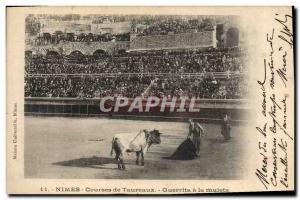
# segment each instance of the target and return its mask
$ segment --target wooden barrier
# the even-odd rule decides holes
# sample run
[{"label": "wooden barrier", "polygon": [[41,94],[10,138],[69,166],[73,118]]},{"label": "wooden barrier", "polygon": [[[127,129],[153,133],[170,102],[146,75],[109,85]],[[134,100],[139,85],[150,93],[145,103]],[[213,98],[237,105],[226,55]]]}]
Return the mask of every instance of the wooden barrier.
[{"label": "wooden barrier", "polygon": [[200,99],[200,112],[160,112],[155,110],[148,112],[127,112],[126,109],[122,109],[118,112],[113,112],[107,113],[101,112],[99,105],[101,99],[92,98],[88,99],[70,98],[59,98],[37,97],[27,97],[25,100],[25,115],[54,116],[73,116],[88,117],[103,116],[119,118],[129,118],[146,119],[155,120],[155,118],[159,119],[178,120],[182,119],[193,118],[217,121],[221,118],[224,113],[229,113],[232,117],[233,120],[242,121],[249,119],[249,111],[251,108],[248,100],[240,99]]}]

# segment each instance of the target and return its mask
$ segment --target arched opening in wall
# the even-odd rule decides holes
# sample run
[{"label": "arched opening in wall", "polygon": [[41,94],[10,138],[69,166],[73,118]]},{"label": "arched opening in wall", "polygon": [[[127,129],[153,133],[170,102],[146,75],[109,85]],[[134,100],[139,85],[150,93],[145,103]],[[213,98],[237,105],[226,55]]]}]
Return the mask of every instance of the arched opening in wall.
[{"label": "arched opening in wall", "polygon": [[85,56],[81,51],[75,50],[76,51],[72,51],[69,55],[68,58],[69,62],[80,63],[84,63],[86,62],[86,58]]},{"label": "arched opening in wall", "polygon": [[45,39],[49,39],[50,41],[51,37],[51,34],[49,33],[43,33],[43,36],[41,36]]},{"label": "arched opening in wall", "polygon": [[75,42],[75,33],[66,33],[64,37],[66,38],[63,38],[67,41],[71,42]]},{"label": "arched opening in wall", "polygon": [[87,42],[91,42],[94,41],[94,34],[92,33],[88,33],[86,36],[87,39],[86,40]]},{"label": "arched opening in wall", "polygon": [[61,31],[55,31],[52,36],[52,43],[58,44],[63,38],[63,34],[65,34]]},{"label": "arched opening in wall", "polygon": [[54,32],[56,33],[53,34],[58,35],[63,35],[63,31],[58,31],[60,30]]},{"label": "arched opening in wall", "polygon": [[60,59],[61,57],[61,55],[56,51],[48,51],[46,54],[46,56],[47,58],[55,60],[56,59]]},{"label": "arched opening in wall", "polygon": [[239,45],[239,30],[236,28],[229,28],[226,33],[226,47],[235,47]]},{"label": "arched opening in wall", "polygon": [[100,59],[104,58],[108,56],[108,54],[105,50],[99,49],[97,50],[93,53],[94,60],[95,59]]},{"label": "arched opening in wall", "polygon": [[216,27],[216,35],[217,43],[217,47],[222,48],[220,47],[224,47],[225,44],[224,43],[225,34],[224,29],[225,29],[224,24],[217,24]]},{"label": "arched opening in wall", "polygon": [[75,57],[73,58],[80,57],[84,57],[84,55],[81,51],[77,50],[73,51],[68,55],[71,57]]},{"label": "arched opening in wall", "polygon": [[49,44],[50,43],[52,38],[50,33],[43,33],[41,40],[43,41],[40,41],[44,44]]}]

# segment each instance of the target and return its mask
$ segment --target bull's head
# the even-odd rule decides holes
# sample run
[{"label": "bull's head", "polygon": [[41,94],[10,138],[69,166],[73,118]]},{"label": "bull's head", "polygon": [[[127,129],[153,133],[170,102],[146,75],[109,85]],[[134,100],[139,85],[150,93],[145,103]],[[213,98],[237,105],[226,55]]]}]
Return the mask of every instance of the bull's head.
[{"label": "bull's head", "polygon": [[151,144],[160,144],[161,142],[160,135],[162,134],[157,130],[155,129],[151,131],[150,130],[148,140],[150,143]]}]

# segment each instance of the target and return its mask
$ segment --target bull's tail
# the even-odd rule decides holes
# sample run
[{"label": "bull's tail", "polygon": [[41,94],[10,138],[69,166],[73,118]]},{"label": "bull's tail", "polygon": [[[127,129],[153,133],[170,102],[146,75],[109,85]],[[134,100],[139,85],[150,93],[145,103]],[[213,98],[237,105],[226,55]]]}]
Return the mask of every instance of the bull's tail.
[{"label": "bull's tail", "polygon": [[115,139],[114,137],[112,141],[112,146],[110,154],[112,157],[114,152],[114,147]]}]

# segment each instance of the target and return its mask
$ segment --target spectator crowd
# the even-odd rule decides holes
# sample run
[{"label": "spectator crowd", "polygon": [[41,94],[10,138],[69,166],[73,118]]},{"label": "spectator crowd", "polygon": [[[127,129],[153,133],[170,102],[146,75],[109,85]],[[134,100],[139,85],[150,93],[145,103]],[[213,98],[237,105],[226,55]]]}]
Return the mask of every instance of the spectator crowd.
[{"label": "spectator crowd", "polygon": [[200,52],[183,50],[174,52],[146,53],[136,54],[138,53],[127,54],[120,56],[107,56],[99,58],[99,57],[88,56],[84,58],[85,62],[81,60],[73,62],[68,62],[68,59],[64,58],[54,59],[53,57],[49,58],[46,56],[39,55],[26,58],[26,62],[25,69],[27,73],[34,74],[58,74],[62,73],[67,74],[87,74],[110,73],[124,73],[128,72],[135,73],[196,73],[219,72],[233,72],[242,73],[246,70],[243,64],[243,53],[239,50],[231,50],[227,49],[220,51],[213,51],[215,50]]},{"label": "spectator crowd", "polygon": [[172,16],[164,17],[160,16],[158,17],[148,17],[140,19],[133,19],[132,22],[132,33],[136,34],[138,36],[158,35],[177,34],[191,32],[199,32],[207,30],[212,30],[213,28],[213,22],[209,19],[185,19],[178,17]]},{"label": "spectator crowd", "polygon": [[[66,97],[89,98],[97,98],[107,96],[124,96],[132,98],[137,96],[141,96],[146,89],[150,87],[147,95],[160,97],[165,96],[195,96],[200,98],[221,99],[237,99],[244,98],[247,92],[247,83],[242,76],[245,72],[243,64],[243,54],[240,50],[234,49],[226,49],[228,50],[192,51],[153,52],[139,53],[134,53],[123,56],[110,56],[99,58],[89,58],[87,63],[68,62],[66,58],[55,59],[40,55],[36,55],[26,56],[25,71],[26,71],[25,82],[25,97]],[[225,72],[221,74],[235,74],[235,76],[223,76],[221,79],[214,76],[215,72]]]},{"label": "spectator crowd", "polygon": [[145,95],[161,97],[166,96],[170,97],[175,96],[184,96],[211,99],[239,99],[244,98],[247,93],[247,86],[242,78],[233,78],[219,81],[217,80],[205,77],[195,77],[191,78],[181,77],[161,78],[157,78],[153,76],[127,76],[105,77],[96,77],[90,76],[84,77],[62,76],[47,76],[43,77],[27,77],[25,80],[25,97],[57,97],[90,98],[98,98],[108,96],[124,96],[130,98],[132,98],[143,95],[145,90],[149,87],[151,81],[156,80],[150,87],[150,91]]}]

